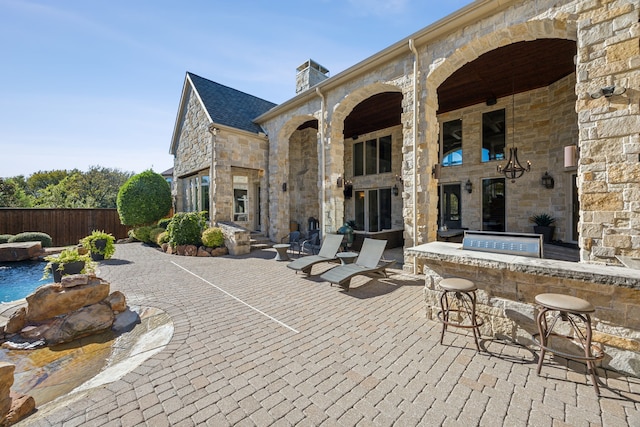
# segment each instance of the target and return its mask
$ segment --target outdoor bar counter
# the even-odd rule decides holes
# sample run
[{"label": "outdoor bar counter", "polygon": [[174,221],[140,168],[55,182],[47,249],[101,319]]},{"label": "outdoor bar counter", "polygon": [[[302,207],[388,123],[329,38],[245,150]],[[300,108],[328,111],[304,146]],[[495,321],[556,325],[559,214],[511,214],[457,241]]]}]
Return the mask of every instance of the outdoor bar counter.
[{"label": "outdoor bar counter", "polygon": [[459,277],[471,280],[478,286],[478,310],[484,321],[481,334],[486,337],[506,338],[528,346],[536,346],[531,335],[536,332],[534,297],[542,293],[554,293],[571,295],[587,300],[597,308],[592,318],[594,341],[602,346],[606,354],[602,362],[603,367],[640,377],[640,270],[625,267],[571,262],[462,249],[460,243],[432,242],[405,249],[405,268],[413,265],[414,273],[426,275],[424,293],[428,319],[437,320],[440,291],[437,285],[442,278]]}]

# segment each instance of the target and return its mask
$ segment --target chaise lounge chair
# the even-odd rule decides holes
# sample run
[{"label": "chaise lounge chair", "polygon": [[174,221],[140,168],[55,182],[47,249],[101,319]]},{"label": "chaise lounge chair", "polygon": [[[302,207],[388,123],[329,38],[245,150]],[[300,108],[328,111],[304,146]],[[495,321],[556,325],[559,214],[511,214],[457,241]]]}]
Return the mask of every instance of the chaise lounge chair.
[{"label": "chaise lounge chair", "polygon": [[387,277],[386,268],[393,264],[396,260],[381,260],[387,241],[381,240],[365,238],[361,250],[355,263],[338,266],[323,273],[320,277],[332,284],[336,284],[342,287],[347,291],[349,290],[350,282],[353,277],[359,275],[364,275],[370,277]]},{"label": "chaise lounge chair", "polygon": [[335,234],[327,234],[323,240],[319,253],[316,255],[311,255],[296,259],[286,266],[296,271],[301,271],[310,276],[313,265],[323,262],[329,262],[337,259],[336,254],[340,247],[343,236]]}]

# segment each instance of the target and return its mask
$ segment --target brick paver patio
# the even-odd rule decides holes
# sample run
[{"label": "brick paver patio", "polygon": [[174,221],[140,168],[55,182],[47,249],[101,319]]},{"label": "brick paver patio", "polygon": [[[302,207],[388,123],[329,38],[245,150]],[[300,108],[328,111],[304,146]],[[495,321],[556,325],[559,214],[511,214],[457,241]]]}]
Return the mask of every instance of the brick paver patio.
[{"label": "brick paver patio", "polygon": [[[602,398],[597,399],[581,365],[571,362],[570,369],[554,363],[545,364],[541,378],[536,375],[536,353],[511,343],[486,339],[481,342],[488,352],[477,353],[471,336],[460,332],[447,333],[444,346],[439,344],[440,324],[426,320],[422,278],[398,272],[386,280],[354,279],[349,294],[316,278],[307,278],[286,268],[286,262],[274,262],[275,250],[255,251],[244,257],[199,258],[171,256],[138,244],[118,245],[113,259],[100,265],[100,276],[111,282],[112,289],[124,292],[130,304],[162,308],[173,318],[175,333],[167,347],[118,381],[88,391],[69,395],[44,406],[20,425],[109,426],[277,425],[406,426],[420,425],[545,426],[640,426],[640,380],[600,370]],[[327,267],[313,267],[315,273]]]}]

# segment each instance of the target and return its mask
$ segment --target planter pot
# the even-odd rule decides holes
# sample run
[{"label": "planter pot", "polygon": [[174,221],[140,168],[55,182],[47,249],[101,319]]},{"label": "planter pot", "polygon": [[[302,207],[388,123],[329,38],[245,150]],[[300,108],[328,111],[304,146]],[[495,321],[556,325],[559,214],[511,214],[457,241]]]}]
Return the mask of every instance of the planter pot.
[{"label": "planter pot", "polygon": [[93,261],[100,261],[104,260],[104,255],[103,253],[106,247],[107,242],[106,239],[97,239],[94,243],[95,247],[101,252],[91,252],[90,255]]},{"label": "planter pot", "polygon": [[555,226],[534,226],[534,233],[538,234],[542,234],[544,243],[549,243],[552,241],[554,232],[555,230]]},{"label": "planter pot", "polygon": [[51,269],[53,274],[54,282],[60,283],[63,275],[78,274],[84,269],[85,265],[85,261],[74,261],[76,262],[67,263],[63,264],[62,270],[59,270],[59,263],[52,263]]}]

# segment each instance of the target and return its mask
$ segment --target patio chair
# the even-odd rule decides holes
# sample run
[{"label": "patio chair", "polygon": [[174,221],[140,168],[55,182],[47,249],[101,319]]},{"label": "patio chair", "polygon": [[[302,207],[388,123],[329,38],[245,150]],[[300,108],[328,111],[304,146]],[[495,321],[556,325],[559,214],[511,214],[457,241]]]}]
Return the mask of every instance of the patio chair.
[{"label": "patio chair", "polygon": [[368,277],[387,277],[386,268],[393,264],[396,260],[382,260],[382,256],[388,241],[368,238],[365,238],[360,252],[355,262],[351,264],[341,265],[331,269],[323,273],[320,278],[333,284],[336,284],[348,291],[350,286],[350,282],[353,277],[359,275],[364,275]]},{"label": "patio chair", "polygon": [[304,240],[301,245],[301,250],[304,254],[308,252],[314,255],[318,254],[321,247],[320,237],[319,230],[310,230],[308,239]]},{"label": "patio chair", "polygon": [[327,234],[324,239],[317,255],[311,255],[296,259],[286,266],[296,271],[301,271],[310,276],[313,265],[323,262],[328,262],[337,260],[336,256],[342,241],[342,235],[332,234]]},{"label": "patio chair", "polygon": [[302,247],[302,236],[300,231],[291,231],[289,235],[282,238],[281,241],[282,244],[286,243],[290,245],[289,249],[293,255],[295,249],[296,249],[299,257]]}]

